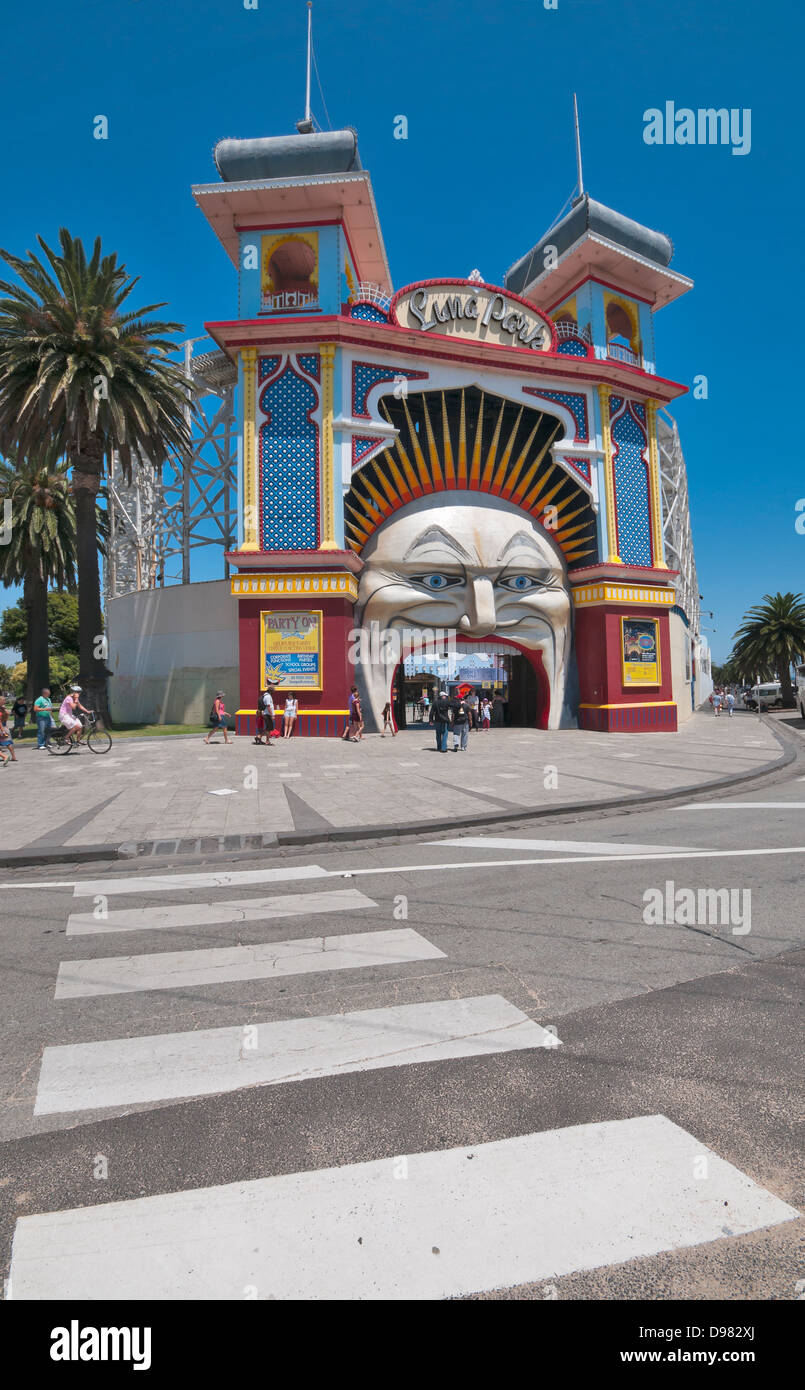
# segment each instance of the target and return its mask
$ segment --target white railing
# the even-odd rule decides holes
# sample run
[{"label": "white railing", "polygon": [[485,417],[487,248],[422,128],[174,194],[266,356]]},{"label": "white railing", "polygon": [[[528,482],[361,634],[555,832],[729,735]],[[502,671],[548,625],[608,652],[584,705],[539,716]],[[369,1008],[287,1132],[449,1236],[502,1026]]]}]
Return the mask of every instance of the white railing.
[{"label": "white railing", "polygon": [[360,282],[350,297],[350,303],[363,302],[373,304],[384,311],[388,310],[392,298],[375,284],[367,282]]},{"label": "white railing", "polygon": [[318,308],[318,296],[314,293],[308,293],[301,291],[287,291],[263,296],[262,305],[263,312],[273,312],[292,309]]},{"label": "white railing", "polygon": [[632,365],[641,366],[641,357],[630,348],[620,344],[611,342],[607,344],[607,353],[610,358]]}]

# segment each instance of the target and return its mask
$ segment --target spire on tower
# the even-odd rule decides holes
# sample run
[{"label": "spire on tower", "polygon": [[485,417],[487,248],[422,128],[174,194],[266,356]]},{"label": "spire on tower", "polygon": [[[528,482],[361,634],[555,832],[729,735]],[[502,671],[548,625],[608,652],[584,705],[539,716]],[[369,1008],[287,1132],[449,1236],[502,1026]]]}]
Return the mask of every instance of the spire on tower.
[{"label": "spire on tower", "polygon": [[314,127],[311,113],[310,100],[311,71],[312,35],[312,0],[307,0],[308,19],[307,28],[306,92],[305,99],[305,114],[303,120],[296,122],[296,129],[301,134],[308,134],[313,133]]},{"label": "spire on tower", "polygon": [[574,92],[573,99],[575,134],[576,155],[578,182],[578,192],[576,197],[574,203],[579,201],[583,198],[585,190],[584,190],[581,147],[579,119],[577,97]]}]

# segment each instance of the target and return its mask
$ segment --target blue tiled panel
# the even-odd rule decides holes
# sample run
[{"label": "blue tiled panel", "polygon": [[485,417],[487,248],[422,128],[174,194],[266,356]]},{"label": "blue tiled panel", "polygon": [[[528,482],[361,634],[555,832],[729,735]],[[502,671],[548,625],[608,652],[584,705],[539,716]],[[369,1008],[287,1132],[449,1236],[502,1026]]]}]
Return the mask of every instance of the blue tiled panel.
[{"label": "blue tiled panel", "polygon": [[382,311],[378,306],[367,303],[359,302],[351,307],[350,314],[350,318],[372,322],[381,323],[388,323],[388,314]]},{"label": "blue tiled panel", "polygon": [[647,442],[643,431],[628,408],[612,424],[612,438],[616,451],[614,463],[615,487],[618,527],[618,553],[625,563],[651,566],[652,560],[650,526],[650,498],[647,466],[642,457]]},{"label": "blue tiled panel", "polygon": [[354,441],[355,451],[355,461],[359,462],[365,455],[373,450],[377,446],[378,442],[377,438],[355,437]]},{"label": "blue tiled panel", "polygon": [[376,366],[364,363],[355,363],[353,370],[353,415],[365,415],[367,397],[373,386],[380,382],[393,382],[397,376],[411,379],[424,379],[428,373],[385,366]]},{"label": "blue tiled panel", "polygon": [[299,356],[298,361],[303,371],[318,381],[320,372],[318,354],[304,354]]},{"label": "blue tiled panel", "polygon": [[307,418],[317,404],[314,388],[288,365],[280,376],[266,388],[261,397],[261,407],[268,420],[260,429],[260,456],[263,522],[263,548],[281,550],[316,548],[318,541],[317,472],[317,429],[313,421]]},{"label": "blue tiled panel", "polygon": [[261,383],[274,373],[279,365],[280,357],[260,357],[258,365],[258,383]]},{"label": "blue tiled panel", "polygon": [[547,390],[532,390],[528,387],[529,394],[538,395],[542,398],[556,402],[565,406],[572,414],[576,423],[578,439],[584,441],[589,439],[587,419],[586,401],[584,396],[580,394],[555,392]]},{"label": "blue tiled panel", "polygon": [[588,350],[586,345],[582,340],[570,339],[564,339],[558,344],[557,351],[559,354],[586,358],[588,354]]}]

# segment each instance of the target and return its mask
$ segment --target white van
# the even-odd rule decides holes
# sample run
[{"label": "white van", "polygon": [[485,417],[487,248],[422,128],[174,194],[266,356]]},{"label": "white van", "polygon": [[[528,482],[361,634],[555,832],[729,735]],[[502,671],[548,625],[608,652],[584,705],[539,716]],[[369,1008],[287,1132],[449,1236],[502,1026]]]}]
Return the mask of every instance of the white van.
[{"label": "white van", "polygon": [[759,704],[761,711],[782,707],[782,690],[780,682],[767,682],[754,686],[744,697],[744,704],[751,709],[757,709]]},{"label": "white van", "polygon": [[805,662],[796,667],[796,675],[795,696],[796,702],[801,716],[805,721]]}]

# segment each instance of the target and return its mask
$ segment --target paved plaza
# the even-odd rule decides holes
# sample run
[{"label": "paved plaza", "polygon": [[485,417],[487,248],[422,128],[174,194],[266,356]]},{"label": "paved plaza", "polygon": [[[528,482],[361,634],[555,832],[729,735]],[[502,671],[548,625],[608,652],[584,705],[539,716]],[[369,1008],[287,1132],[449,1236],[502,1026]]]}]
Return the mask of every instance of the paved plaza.
[{"label": "paved plaza", "polygon": [[320,838],[346,829],[411,830],[442,822],[471,823],[474,818],[499,819],[529,811],[548,812],[684,790],[752,774],[787,756],[770,723],[745,714],[717,719],[702,710],[677,733],[607,735],[584,731],[495,730],[471,734],[467,751],[437,753],[433,730],[417,725],[395,737],[365,736],[360,744],[304,737],[276,742],[270,751],[244,737],[205,745],[201,736],[117,740],[108,754],[96,757],[87,748],[63,758],[36,751],[30,738],[17,746],[19,762],[0,773],[4,808],[4,835],[0,856],[23,850],[46,857],[59,849],[146,844],[166,853],[197,838],[199,851],[214,848],[217,837],[298,833]]}]

